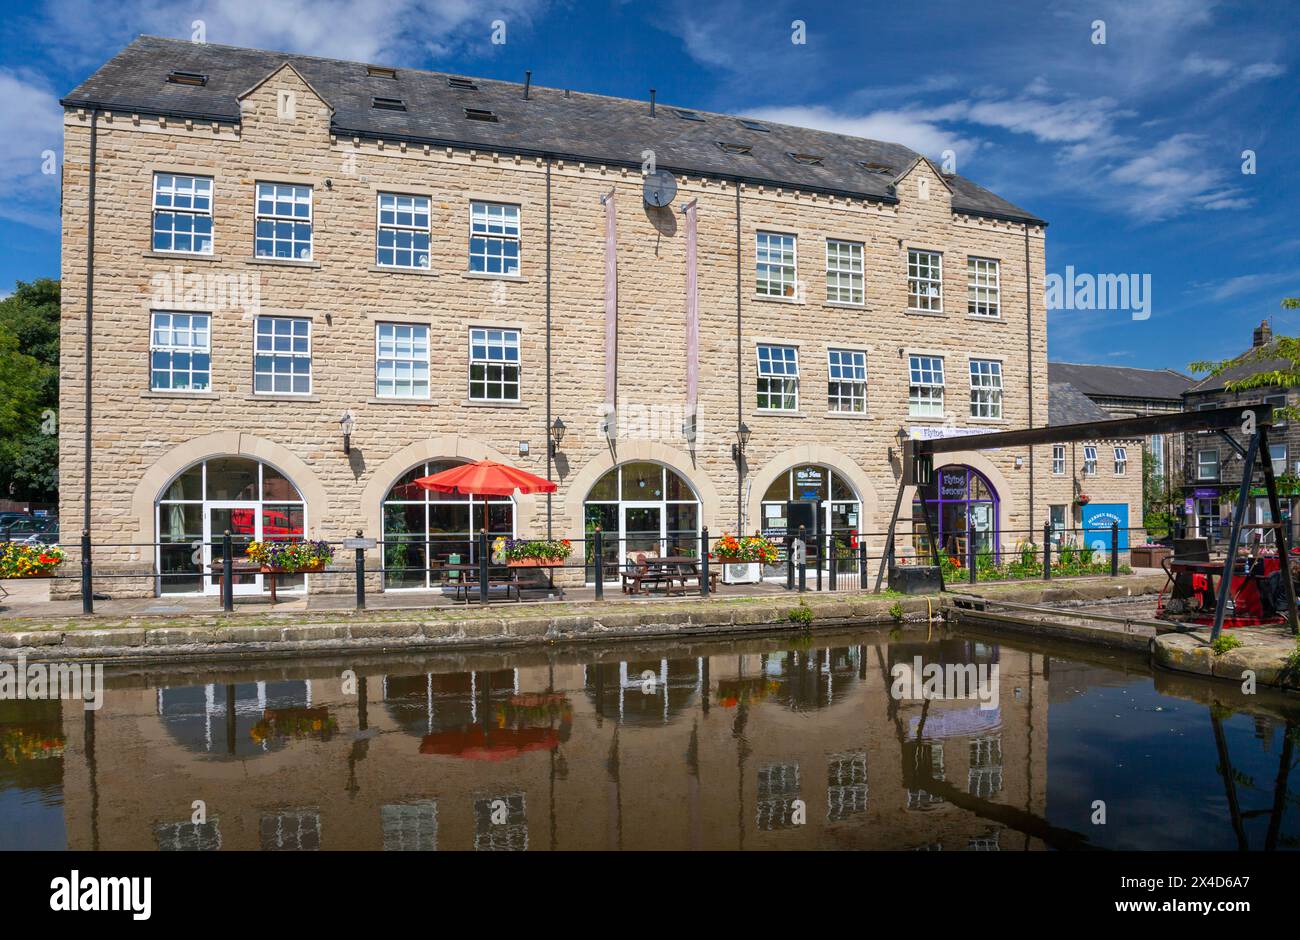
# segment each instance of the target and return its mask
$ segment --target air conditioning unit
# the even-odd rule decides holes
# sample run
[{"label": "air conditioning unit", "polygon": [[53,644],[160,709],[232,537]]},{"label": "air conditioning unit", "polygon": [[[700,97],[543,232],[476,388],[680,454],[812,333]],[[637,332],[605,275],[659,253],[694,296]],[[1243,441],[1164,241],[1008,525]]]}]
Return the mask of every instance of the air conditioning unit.
[{"label": "air conditioning unit", "polygon": [[722,581],[726,584],[737,584],[758,583],[761,579],[761,565],[757,563],[733,562],[735,563],[723,563]]}]

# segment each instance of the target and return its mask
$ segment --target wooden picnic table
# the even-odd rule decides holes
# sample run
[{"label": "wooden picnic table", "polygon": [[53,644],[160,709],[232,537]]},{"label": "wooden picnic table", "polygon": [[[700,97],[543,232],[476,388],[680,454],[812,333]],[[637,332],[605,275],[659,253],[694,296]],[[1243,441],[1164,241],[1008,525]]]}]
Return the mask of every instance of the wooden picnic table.
[{"label": "wooden picnic table", "polygon": [[[465,604],[469,604],[472,598],[471,591],[477,592],[479,585],[479,564],[456,563],[434,566],[433,571],[443,571],[463,575],[455,580],[449,579],[455,588],[455,596],[459,601],[462,590],[465,594]],[[492,568],[500,569],[505,566],[489,564],[488,590],[494,586],[506,588],[507,600],[513,587],[517,601],[521,601],[518,579],[514,569],[509,569],[509,578],[494,578],[491,573]]]},{"label": "wooden picnic table", "polygon": [[[654,556],[638,554],[638,569],[640,565],[640,559],[644,558],[645,571],[634,570],[622,573],[624,593],[640,594],[643,583],[647,588],[647,594],[657,584],[663,584],[665,596],[672,593],[674,581],[679,582],[678,593],[684,594],[687,580],[691,578],[698,580],[703,577],[699,569],[699,558],[695,556]],[[716,590],[718,571],[710,571],[710,591]]]}]

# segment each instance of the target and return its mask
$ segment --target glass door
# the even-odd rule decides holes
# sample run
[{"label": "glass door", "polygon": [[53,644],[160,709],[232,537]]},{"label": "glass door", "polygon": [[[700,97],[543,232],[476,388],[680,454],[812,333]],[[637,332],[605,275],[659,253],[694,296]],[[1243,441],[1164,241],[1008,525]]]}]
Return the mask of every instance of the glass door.
[{"label": "glass door", "polygon": [[663,528],[663,508],[661,504],[641,504],[625,502],[622,506],[622,543],[621,552],[625,557],[641,552],[657,555],[663,554],[664,533]]},{"label": "glass door", "polygon": [[[232,558],[234,565],[247,564],[246,549],[250,542],[261,540],[262,520],[258,505],[244,502],[207,502],[204,535],[204,565],[208,573],[205,583],[205,594],[219,594],[220,571],[210,569],[211,562],[222,560],[221,542],[225,532],[230,530],[232,539]],[[258,594],[262,591],[261,574],[236,574],[233,581],[234,594]]]}]

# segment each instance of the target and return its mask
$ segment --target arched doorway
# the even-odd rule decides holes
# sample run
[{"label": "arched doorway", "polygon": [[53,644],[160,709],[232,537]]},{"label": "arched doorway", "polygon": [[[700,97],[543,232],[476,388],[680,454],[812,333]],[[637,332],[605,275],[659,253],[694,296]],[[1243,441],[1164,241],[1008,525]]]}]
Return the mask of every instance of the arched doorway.
[{"label": "arched doorway", "polygon": [[931,483],[918,489],[918,496],[913,505],[913,526],[918,554],[926,558],[931,550],[921,522],[922,498],[931,514],[930,518],[937,523],[937,535],[942,551],[964,560],[968,557],[968,539],[974,537],[976,552],[996,555],[998,550],[999,496],[987,478],[967,465],[947,465],[934,472]]},{"label": "arched doorway", "polygon": [[[857,538],[862,526],[862,502],[857,492],[845,477],[828,466],[817,464],[805,464],[793,467],[777,476],[765,491],[761,505],[761,531],[779,542],[786,534],[788,525],[786,514],[788,501],[814,502],[818,505],[820,531],[830,534],[835,540],[837,568],[841,573],[856,571],[855,554],[857,546]],[[785,577],[785,558],[776,566],[769,566],[763,574],[768,577]]]},{"label": "arched doorway", "polygon": [[431,492],[416,484],[414,480],[464,464],[464,460],[445,459],[421,462],[402,475],[387,492],[382,502],[384,586],[386,590],[428,589],[440,586],[446,575],[433,569],[440,565],[476,563],[478,548],[476,534],[483,526],[488,529],[490,540],[500,537],[513,538],[515,534],[515,503],[512,497],[480,497]]},{"label": "arched doorway", "polygon": [[[620,564],[629,554],[640,552],[668,555],[699,554],[700,500],[693,486],[684,477],[665,465],[647,461],[633,461],[614,467],[596,481],[584,500],[584,526],[587,537],[599,526],[603,532],[604,574],[606,579],[617,578]],[[587,570],[587,580],[594,580],[594,569],[589,559]]]},{"label": "arched doorway", "polygon": [[[306,531],[306,503],[293,481],[268,463],[244,457],[219,455],[194,463],[173,478],[163,489],[155,504],[159,594],[217,594],[220,576],[209,567],[221,554],[219,545],[226,531],[231,532],[234,559],[243,559],[245,547],[252,541],[303,539]],[[241,574],[234,577],[233,592],[254,595],[270,588],[259,574]],[[278,591],[297,591],[305,588],[305,575],[279,576]]]}]

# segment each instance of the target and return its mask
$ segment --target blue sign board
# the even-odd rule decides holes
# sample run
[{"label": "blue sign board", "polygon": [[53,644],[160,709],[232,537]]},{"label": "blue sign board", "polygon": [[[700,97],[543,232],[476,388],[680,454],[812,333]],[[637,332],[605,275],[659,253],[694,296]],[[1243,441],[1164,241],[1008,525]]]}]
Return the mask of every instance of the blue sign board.
[{"label": "blue sign board", "polygon": [[1128,550],[1128,504],[1104,504],[1090,503],[1082,507],[1082,525],[1084,532],[1084,546],[1108,555],[1110,551],[1112,524],[1119,523],[1118,545],[1120,552]]}]

